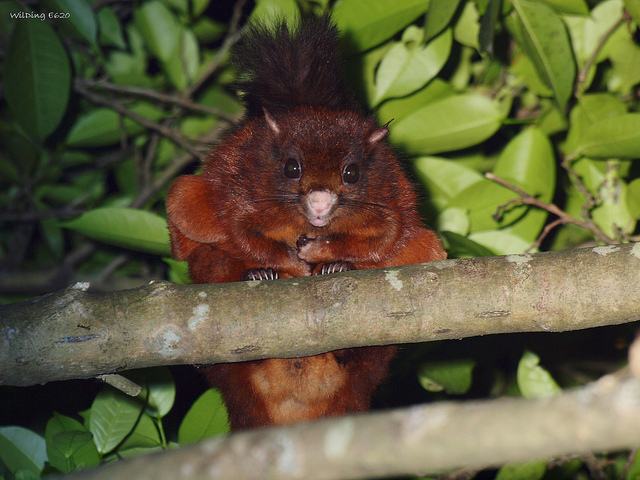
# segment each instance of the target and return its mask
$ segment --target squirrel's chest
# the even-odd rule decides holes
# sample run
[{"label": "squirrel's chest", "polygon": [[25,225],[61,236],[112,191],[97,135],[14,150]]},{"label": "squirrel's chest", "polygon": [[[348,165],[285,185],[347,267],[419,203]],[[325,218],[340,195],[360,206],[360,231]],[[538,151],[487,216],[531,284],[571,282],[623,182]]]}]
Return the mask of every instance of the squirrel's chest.
[{"label": "squirrel's chest", "polygon": [[273,423],[280,424],[288,424],[324,416],[328,405],[334,396],[347,383],[347,373],[337,362],[333,353],[327,353],[310,357],[287,359],[270,359],[259,363],[250,376],[250,380],[256,392],[264,403],[267,412]]}]

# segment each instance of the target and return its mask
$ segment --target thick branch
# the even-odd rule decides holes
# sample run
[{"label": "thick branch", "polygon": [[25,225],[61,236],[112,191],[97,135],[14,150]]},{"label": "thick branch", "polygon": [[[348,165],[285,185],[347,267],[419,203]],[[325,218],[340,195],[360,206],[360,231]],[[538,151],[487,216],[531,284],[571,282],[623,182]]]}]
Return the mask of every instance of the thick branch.
[{"label": "thick branch", "polygon": [[640,382],[634,378],[609,375],[585,387],[550,398],[534,400],[509,398],[461,403],[444,403],[413,407],[389,412],[339,418],[281,428],[266,429],[207,440],[198,444],[107,465],[67,477],[76,480],[104,480],[128,478],[161,480],[167,478],[228,479],[244,480],[253,479],[273,480],[290,479],[347,479],[395,476],[444,471],[462,467],[471,469],[498,466],[506,462],[520,462],[593,452],[629,449],[640,443]]},{"label": "thick branch", "polygon": [[154,283],[138,289],[107,293],[87,293],[85,284],[25,302],[0,307],[3,334],[0,338],[0,384],[30,385],[49,381],[90,377],[127,369],[172,364],[201,364],[278,357],[306,356],[346,347],[441,340],[489,334],[534,331],[567,331],[640,320],[640,246],[629,244],[548,253],[462,259],[393,268],[350,272],[311,278],[209,285],[176,285],[164,282]]}]

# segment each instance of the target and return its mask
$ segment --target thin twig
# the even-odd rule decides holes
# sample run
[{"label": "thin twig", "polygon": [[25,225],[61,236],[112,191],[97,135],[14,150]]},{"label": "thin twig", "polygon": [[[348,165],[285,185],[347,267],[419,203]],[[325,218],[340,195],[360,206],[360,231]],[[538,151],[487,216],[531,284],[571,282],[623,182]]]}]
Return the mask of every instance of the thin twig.
[{"label": "thin twig", "polygon": [[594,454],[590,453],[585,455],[581,457],[581,459],[587,467],[591,478],[594,480],[607,480],[607,476],[604,472],[604,468],[607,462],[604,460],[599,460]]},{"label": "thin twig", "polygon": [[583,67],[578,73],[575,90],[575,96],[579,95],[580,86],[587,80],[589,70],[597,58],[604,45],[614,32],[627,20],[624,14],[608,31],[603,34],[591,55]]},{"label": "thin twig", "polygon": [[622,480],[627,478],[627,475],[636,458],[638,454],[639,448],[636,448],[631,451],[619,476],[620,479]]},{"label": "thin twig", "polygon": [[102,97],[93,93],[78,82],[74,82],[74,90],[95,104],[105,106],[137,122],[148,129],[158,132],[178,145],[187,151],[196,158],[202,158],[202,152],[195,148],[189,143],[179,134],[173,130],[158,123],[150,120],[132,111],[119,103]]},{"label": "thin twig", "polygon": [[589,219],[581,221],[569,215],[556,205],[543,202],[532,196],[518,187],[499,177],[490,172],[485,174],[486,178],[494,181],[519,194],[521,197],[506,204],[499,207],[497,212],[494,217],[501,215],[504,210],[510,206],[518,204],[525,204],[535,206],[544,210],[557,216],[561,224],[573,224],[585,229],[594,234],[599,241],[608,244],[614,244],[619,243],[615,240],[610,238],[606,235]]},{"label": "thin twig", "polygon": [[[175,158],[172,163],[163,170],[148,187],[138,193],[135,200],[130,205],[131,208],[139,208],[174,179],[185,167],[193,161],[193,157],[188,154],[183,154]],[[201,140],[201,144],[210,144],[218,140],[224,128],[220,126],[216,129],[206,138]]]},{"label": "thin twig", "polygon": [[541,245],[544,240],[555,227],[562,224],[562,220],[558,218],[544,227],[543,230],[534,243],[525,253],[530,253],[528,252],[534,249],[539,249]]},{"label": "thin twig", "polygon": [[579,174],[570,166],[570,162],[575,158],[572,157],[565,157],[562,161],[561,165],[568,173],[573,183],[580,193],[581,192],[585,197],[586,201],[582,205],[582,216],[585,220],[589,218],[589,210],[593,207],[597,205],[597,201],[581,180]]},{"label": "thin twig", "polygon": [[216,116],[232,124],[236,124],[238,120],[237,116],[231,115],[219,109],[196,103],[185,97],[166,94],[154,91],[150,89],[128,86],[124,86],[111,83],[105,80],[76,79],[75,81],[87,87],[94,87],[118,93],[151,99],[167,104],[179,105],[187,110],[205,113]]}]

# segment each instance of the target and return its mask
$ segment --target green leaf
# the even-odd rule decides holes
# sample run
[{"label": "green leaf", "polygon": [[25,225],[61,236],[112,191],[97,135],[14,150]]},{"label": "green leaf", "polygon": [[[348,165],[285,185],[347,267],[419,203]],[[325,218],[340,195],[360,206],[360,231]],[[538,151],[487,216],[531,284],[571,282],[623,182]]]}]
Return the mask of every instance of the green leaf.
[{"label": "green leaf", "polygon": [[21,21],[16,24],[7,47],[4,68],[3,88],[6,100],[13,114],[20,125],[38,140],[43,140],[57,127],[66,110],[71,82],[71,69],[67,55],[61,43],[47,22],[35,21]]},{"label": "green leaf", "polygon": [[585,1],[586,0],[542,0],[556,11],[567,14],[580,15],[589,15],[589,7]]},{"label": "green leaf", "polygon": [[[64,472],[70,472],[88,466],[94,466],[99,464],[100,457],[95,446],[92,441],[93,437],[90,432],[82,431],[64,431],[56,435],[53,439],[55,447],[50,451],[55,455],[65,458],[67,461],[64,465],[60,460],[51,462],[52,466],[57,463],[56,468]],[[92,452],[92,459],[89,461],[80,465],[77,464],[74,457],[80,453],[79,452],[85,449]]]},{"label": "green leaf", "polygon": [[[596,196],[601,186],[606,181],[606,162],[599,161],[591,158],[582,157],[573,164],[574,169],[579,176],[582,182],[589,192]],[[580,215],[582,208],[582,204],[585,200],[584,194],[580,193],[580,207],[572,211],[569,209],[569,205],[567,205],[567,211],[573,214]]]},{"label": "green leaf", "polygon": [[552,144],[548,138],[536,127],[525,128],[524,130],[510,141],[502,151],[493,170],[495,175],[523,187],[526,192],[545,202],[551,201],[555,192],[555,167],[556,163]]},{"label": "green leaf", "polygon": [[514,205],[501,212],[501,216],[498,221],[491,217],[498,212],[498,208],[519,197],[519,195],[511,190],[488,179],[483,179],[472,184],[463,190],[450,201],[449,206],[467,209],[470,222],[470,231],[475,232],[485,230],[491,230],[511,224],[524,215],[528,207],[521,205]]},{"label": "green leaf", "polygon": [[16,23],[22,21],[20,18],[15,18],[11,15],[19,14],[23,11],[20,5],[15,1],[0,1],[0,30],[6,37],[10,37],[13,31],[14,27]]},{"label": "green leaf", "polygon": [[165,220],[161,217],[152,213],[136,209],[112,207],[105,207],[90,211],[73,220],[62,223],[63,227],[71,229],[98,241],[124,248],[160,255],[169,256],[170,252],[168,227]]},{"label": "green leaf", "polygon": [[224,435],[229,433],[229,429],[227,412],[221,395],[219,391],[215,389],[209,389],[200,396],[189,410],[183,420],[179,428],[178,437],[178,442],[182,445],[194,443],[205,438],[217,435]]},{"label": "green leaf", "polygon": [[636,24],[640,24],[640,0],[623,0],[625,8],[632,18]]},{"label": "green leaf", "polygon": [[608,171],[604,181],[600,186],[598,193],[598,198],[600,201],[597,207],[592,210],[591,215],[594,222],[607,236],[614,238],[618,235],[618,231],[625,232],[633,231],[636,223],[628,209],[627,190],[627,185],[619,176],[617,170],[613,168]]},{"label": "green leaf", "polygon": [[97,13],[97,18],[99,26],[100,36],[99,35],[101,45],[111,45],[117,47],[122,50],[126,49],[126,43],[122,32],[122,28],[119,20],[111,8],[101,8]]},{"label": "green leaf", "polygon": [[188,265],[186,261],[178,261],[168,257],[162,259],[168,266],[167,276],[168,280],[174,283],[183,284],[187,284],[191,283],[189,276],[189,272]]},{"label": "green leaf", "polygon": [[[540,235],[545,224],[549,214],[546,210],[539,208],[529,208],[524,216],[512,224],[505,227],[499,231],[517,237],[517,241],[512,242],[518,245],[524,242],[528,244],[520,250],[510,250],[509,253],[522,252],[530,248]],[[538,251],[534,249],[533,251]]]},{"label": "green leaf", "polygon": [[493,39],[497,29],[499,14],[500,14],[501,0],[490,0],[486,10],[481,16],[480,21],[480,29],[478,35],[478,42],[480,51],[490,53],[488,54],[493,54]]},{"label": "green leaf", "polygon": [[69,28],[76,37],[86,40],[91,45],[97,45],[97,40],[98,28],[96,18],[90,4],[85,0],[42,0],[50,11],[49,18],[59,21]]},{"label": "green leaf", "polygon": [[569,99],[572,95],[576,67],[574,61],[570,43],[566,28],[559,16],[543,3],[526,0],[514,0],[513,4],[517,15],[517,35],[521,42],[521,46],[533,63],[541,79],[553,92],[555,98],[561,110],[565,109]]},{"label": "green leaf", "polygon": [[630,93],[637,84],[640,83],[640,48],[629,36],[617,41],[609,56],[612,63],[612,67],[607,78],[607,84],[609,91],[624,94]]},{"label": "green leaf", "polygon": [[578,104],[570,111],[570,127],[565,144],[561,147],[566,154],[576,151],[578,143],[584,135],[585,130],[592,124],[606,119],[623,115],[627,113],[626,105],[614,96],[608,93],[603,93],[599,94],[588,94],[580,96]]},{"label": "green leaf", "polygon": [[431,362],[422,364],[418,370],[418,379],[423,388],[432,392],[436,392],[445,391],[450,394],[463,394],[467,392],[471,386],[473,370],[475,366],[475,361],[471,359],[461,359],[441,362]]},{"label": "green leaf", "polygon": [[400,97],[410,94],[426,85],[440,70],[448,59],[452,43],[452,35],[449,29],[426,45],[422,47],[408,40],[407,33],[411,32],[410,27],[406,29],[403,41],[394,45],[383,57],[376,74],[376,94],[372,103],[377,104],[386,98]]},{"label": "green leaf", "polygon": [[451,199],[456,197],[460,192],[471,185],[484,179],[484,178],[478,171],[453,160],[435,157],[420,157],[415,160],[414,166],[416,173],[423,183],[427,188],[429,201],[435,205],[438,209],[445,209]]},{"label": "green leaf", "polygon": [[546,461],[537,461],[521,464],[508,464],[502,467],[495,476],[495,480],[538,480],[542,479],[546,471],[547,466]]},{"label": "green leaf", "polygon": [[637,220],[640,219],[640,179],[636,179],[628,184],[627,193],[627,208],[631,217]]},{"label": "green leaf", "polygon": [[146,74],[146,57],[138,55],[132,55],[118,51],[113,51],[109,56],[105,66],[105,70],[115,83],[134,86],[143,86],[148,85],[152,82]]},{"label": "green leaf", "polygon": [[134,11],[134,23],[144,38],[145,42],[147,46],[154,56],[164,62],[170,61],[172,57],[176,56],[178,51],[181,29],[174,15],[162,2],[155,0],[144,3]]},{"label": "green leaf", "polygon": [[[111,145],[120,142],[123,135],[136,136],[146,131],[144,127],[132,119],[121,117],[119,113],[107,108],[95,108],[78,119],[69,132],[66,145],[74,147],[94,147]],[[127,106],[130,110],[152,121],[158,120],[166,114],[148,103],[137,103]]]},{"label": "green leaf", "polygon": [[88,430],[93,434],[95,443],[99,452],[103,455],[111,451],[127,437],[133,430],[142,412],[143,407],[142,403],[111,387],[107,386],[94,398],[91,408]]},{"label": "green leaf", "polygon": [[26,428],[15,426],[0,427],[0,459],[9,470],[14,473],[23,470],[28,472],[36,476],[39,476],[47,459],[45,440],[39,435]]},{"label": "green leaf", "polygon": [[513,74],[517,75],[530,90],[537,95],[546,97],[550,97],[553,93],[539,77],[532,62],[529,57],[523,54],[518,54],[513,59],[509,71]]},{"label": "green leaf", "polygon": [[443,239],[450,258],[461,258],[472,257],[491,256],[496,254],[489,249],[473,241],[468,238],[453,232],[447,231],[441,231],[440,234]]},{"label": "green leaf", "polygon": [[[492,251],[496,255],[502,255],[519,254],[528,250],[531,246],[532,240],[523,238],[519,235],[513,232],[518,223],[516,223],[507,227],[493,230],[487,230],[470,233],[468,238],[474,242]],[[528,216],[519,221],[525,220]]]},{"label": "green leaf", "polygon": [[475,2],[466,2],[458,19],[454,28],[454,37],[456,41],[466,46],[479,51],[479,45],[480,19],[478,10]]},{"label": "green leaf", "polygon": [[257,22],[268,25],[278,22],[284,19],[288,25],[292,25],[296,23],[298,19],[300,11],[298,4],[295,0],[258,0],[255,7],[251,13],[250,22]]},{"label": "green leaf", "polygon": [[415,111],[421,107],[437,100],[441,100],[447,97],[456,95],[456,93],[452,85],[436,77],[426,86],[413,94],[403,98],[385,101],[382,105],[378,107],[378,118],[384,122],[392,119],[396,122]]},{"label": "green leaf", "polygon": [[118,449],[118,455],[122,454],[123,451],[141,448],[148,449],[163,446],[159,431],[152,417],[144,413],[140,418],[134,429]]},{"label": "green leaf", "polygon": [[636,455],[632,462],[627,471],[627,476],[626,474],[625,480],[638,480],[640,477],[640,455]]},{"label": "green leaf", "polygon": [[461,94],[430,103],[390,125],[391,141],[407,149],[411,153],[429,154],[457,150],[478,144],[492,136],[500,127],[503,116],[498,103],[486,97],[476,94]]},{"label": "green leaf", "polygon": [[161,0],[166,4],[181,14],[189,14],[189,6],[190,0]]},{"label": "green leaf", "polygon": [[628,158],[633,159],[640,158],[640,113],[630,113],[596,121],[589,125],[582,131],[571,156],[582,155],[599,158]]},{"label": "green leaf", "polygon": [[194,23],[191,28],[201,44],[211,43],[222,38],[226,30],[226,25],[219,22],[216,22],[206,17],[202,17],[195,23]]},{"label": "green leaf", "polygon": [[[565,15],[563,19],[569,30],[575,57],[579,66],[583,67],[596,54],[595,61],[591,67],[587,77],[592,77],[595,72],[596,65],[606,59],[617,39],[622,37],[618,34],[611,35],[610,31],[620,19],[623,13],[623,4],[618,0],[605,0],[594,6],[589,16],[581,15]],[[603,38],[608,38],[604,45],[600,45]],[[590,81],[583,87],[586,88]],[[619,28],[624,29],[624,25]]]},{"label": "green leaf", "polygon": [[539,357],[531,351],[525,351],[519,363],[517,371],[517,381],[520,391],[525,398],[540,398],[552,396],[561,392],[561,388],[557,384],[549,373],[539,365]]},{"label": "green leaf", "polygon": [[48,421],[45,432],[48,458],[52,467],[66,473],[82,468],[99,465],[101,458],[93,441],[93,437],[80,422],[74,419],[54,412],[53,417]]},{"label": "green leaf", "polygon": [[194,18],[198,18],[206,9],[209,4],[210,4],[211,0],[193,0],[191,1],[193,13]]},{"label": "green leaf", "polygon": [[145,412],[152,417],[160,419],[165,416],[172,408],[175,400],[176,390],[172,375],[168,368],[164,367],[157,367],[139,371],[129,372],[125,375],[130,379],[139,385],[147,387],[146,400],[147,402]]},{"label": "green leaf", "polygon": [[100,455],[93,441],[93,437],[81,423],[70,417],[54,412],[53,417],[48,421],[45,431],[45,438],[47,442],[47,452],[51,466],[65,473],[79,469],[94,466],[100,464]]},{"label": "green leaf", "polygon": [[449,25],[458,7],[460,0],[430,0],[427,12],[425,27],[424,39],[427,41],[436,36]]},{"label": "green leaf", "polygon": [[428,2],[421,0],[408,0],[393,2],[386,0],[346,0],[337,3],[333,11],[332,17],[343,34],[347,36],[352,43],[351,47],[356,52],[366,51],[388,39],[415,20],[427,10]]},{"label": "green leaf", "polygon": [[187,29],[181,29],[180,44],[178,54],[171,57],[169,60],[162,63],[163,68],[172,84],[178,89],[182,90],[195,78],[200,62],[200,54],[198,42],[193,32]]},{"label": "green leaf", "polygon": [[132,23],[126,26],[126,37],[128,38],[131,54],[119,51],[115,51],[110,54],[105,65],[105,69],[114,82],[126,85],[137,86],[148,86],[152,85],[152,81],[146,70],[148,63],[148,54],[144,47],[145,43],[144,39],[136,27]]},{"label": "green leaf", "polygon": [[105,184],[104,173],[98,170],[89,170],[73,178],[74,184],[72,185],[59,183],[45,184],[36,188],[35,192],[37,197],[55,205],[66,205],[73,202],[79,202],[78,205],[85,205],[89,202],[97,200],[101,197],[104,192]]},{"label": "green leaf", "polygon": [[470,222],[467,209],[459,207],[449,207],[439,212],[437,223],[437,225],[440,230],[447,230],[466,237],[469,233],[470,229]]}]

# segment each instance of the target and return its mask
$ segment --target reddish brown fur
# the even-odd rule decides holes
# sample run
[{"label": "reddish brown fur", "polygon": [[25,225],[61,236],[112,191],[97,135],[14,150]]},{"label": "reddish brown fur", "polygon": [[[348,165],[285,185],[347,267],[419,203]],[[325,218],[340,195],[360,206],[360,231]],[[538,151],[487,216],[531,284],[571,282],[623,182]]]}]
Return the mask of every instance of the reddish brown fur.
[{"label": "reddish brown fur", "polygon": [[[357,269],[394,266],[445,259],[446,255],[436,234],[422,225],[416,210],[417,199],[396,158],[382,139],[386,134],[386,127],[378,127],[374,121],[350,110],[340,110],[314,105],[293,105],[288,108],[254,117],[246,121],[212,152],[200,176],[181,176],[172,186],[166,203],[174,258],[188,261],[192,282],[199,283],[239,281],[248,269],[272,268],[283,278],[309,276],[324,264],[347,261]],[[233,430],[308,420],[320,417],[366,410],[374,390],[386,375],[388,363],[395,352],[394,345],[341,350],[307,358],[277,359],[211,366],[203,370],[211,383],[220,389],[226,401]],[[303,200],[308,193],[321,189],[331,191],[338,199],[328,223],[320,227],[312,225],[306,215]],[[296,180],[283,175],[283,164],[292,157],[301,164],[302,176]],[[360,180],[352,184],[343,180],[343,168],[356,163],[360,172]]]}]

